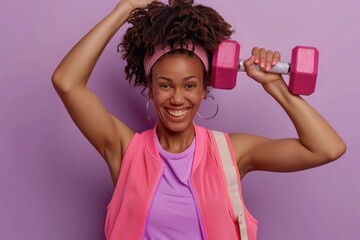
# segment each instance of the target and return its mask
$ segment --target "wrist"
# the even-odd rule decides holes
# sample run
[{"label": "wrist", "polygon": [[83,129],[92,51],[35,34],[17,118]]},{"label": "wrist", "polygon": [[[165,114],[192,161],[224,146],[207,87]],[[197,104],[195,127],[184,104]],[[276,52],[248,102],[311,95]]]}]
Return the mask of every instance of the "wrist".
[{"label": "wrist", "polygon": [[125,10],[130,14],[135,8],[132,2],[130,1],[132,0],[123,0],[119,2],[115,8],[116,9],[121,9]]},{"label": "wrist", "polygon": [[133,2],[131,1],[133,0],[126,0],[126,2],[129,6],[131,10],[131,11],[135,9],[136,8]]},{"label": "wrist", "polygon": [[287,98],[290,97],[295,96],[289,90],[287,85],[282,77],[280,78],[275,80],[268,83],[263,83],[262,85],[265,91],[275,99],[279,102],[286,101]]}]

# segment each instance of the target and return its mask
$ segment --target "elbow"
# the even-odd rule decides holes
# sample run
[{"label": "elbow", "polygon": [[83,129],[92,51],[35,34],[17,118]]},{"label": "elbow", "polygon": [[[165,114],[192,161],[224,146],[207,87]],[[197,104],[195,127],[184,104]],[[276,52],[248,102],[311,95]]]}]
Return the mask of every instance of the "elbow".
[{"label": "elbow", "polygon": [[56,91],[58,91],[65,87],[64,86],[61,75],[58,71],[55,71],[52,76],[51,79],[52,84]]},{"label": "elbow", "polygon": [[338,159],[345,153],[347,148],[345,142],[341,140],[331,148],[327,154],[327,158],[329,162],[330,162],[334,161]]},{"label": "elbow", "polygon": [[70,81],[67,81],[63,74],[57,70],[52,74],[51,80],[52,84],[56,91],[56,92],[61,93],[66,93],[70,91],[73,87]]},{"label": "elbow", "polygon": [[345,153],[347,149],[346,143],[343,141],[342,140],[340,145],[339,143],[338,151],[337,152],[336,159],[340,158],[344,153],[345,155]]}]

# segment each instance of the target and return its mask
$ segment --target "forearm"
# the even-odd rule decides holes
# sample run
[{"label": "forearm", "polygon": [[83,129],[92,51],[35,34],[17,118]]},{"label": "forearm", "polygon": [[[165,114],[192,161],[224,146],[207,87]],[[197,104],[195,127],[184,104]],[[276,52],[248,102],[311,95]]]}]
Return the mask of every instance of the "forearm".
[{"label": "forearm", "polygon": [[76,44],[61,62],[55,71],[52,78],[54,84],[57,89],[65,91],[69,90],[77,86],[81,86],[86,84],[101,54],[108,43],[114,35],[125,22],[131,13],[132,7],[127,1],[121,1],[115,8],[115,9],[100,22]]},{"label": "forearm", "polygon": [[316,156],[326,159],[333,160],[341,156],[345,150],[345,144],[341,138],[337,133],[321,115],[299,96],[292,95],[283,81],[280,81],[276,83],[271,83],[271,86],[264,86],[265,90],[279,103],[286,112],[294,125],[298,134],[300,143]]}]

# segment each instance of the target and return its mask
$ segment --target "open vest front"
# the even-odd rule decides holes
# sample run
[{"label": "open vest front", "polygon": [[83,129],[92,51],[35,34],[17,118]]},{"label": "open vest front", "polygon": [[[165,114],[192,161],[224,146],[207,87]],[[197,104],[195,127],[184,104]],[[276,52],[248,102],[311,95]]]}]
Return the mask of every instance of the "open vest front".
[{"label": "open vest front", "polygon": [[[237,169],[231,144],[227,134],[206,129],[195,125],[196,139],[195,154],[190,178],[194,193],[195,203],[199,211],[205,239],[210,240],[229,239],[256,240],[257,222],[246,209],[243,201],[239,174]],[[162,170],[162,162],[156,146],[156,133],[155,128],[134,136],[126,151],[122,164],[118,181],[108,208],[105,225],[105,235],[107,240],[134,239],[142,240],[150,207]]]}]

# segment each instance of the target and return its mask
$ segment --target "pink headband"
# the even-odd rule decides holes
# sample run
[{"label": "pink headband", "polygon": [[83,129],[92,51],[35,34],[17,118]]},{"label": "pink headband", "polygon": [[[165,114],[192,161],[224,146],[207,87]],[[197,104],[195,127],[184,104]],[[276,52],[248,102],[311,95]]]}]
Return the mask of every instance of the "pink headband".
[{"label": "pink headband", "polygon": [[[154,54],[152,55],[151,56],[147,50],[144,60],[144,67],[146,75],[147,76],[149,75],[152,67],[159,58],[165,54],[173,50],[169,45],[166,45],[162,50],[161,45],[157,45],[154,50]],[[205,68],[207,72],[209,68],[208,58],[206,50],[200,45],[195,45],[193,53],[195,53],[201,60]],[[183,46],[185,50],[192,51],[193,44],[188,44],[188,46]],[[180,49],[182,48],[179,44],[175,49]]]}]

